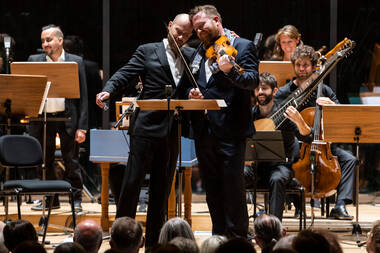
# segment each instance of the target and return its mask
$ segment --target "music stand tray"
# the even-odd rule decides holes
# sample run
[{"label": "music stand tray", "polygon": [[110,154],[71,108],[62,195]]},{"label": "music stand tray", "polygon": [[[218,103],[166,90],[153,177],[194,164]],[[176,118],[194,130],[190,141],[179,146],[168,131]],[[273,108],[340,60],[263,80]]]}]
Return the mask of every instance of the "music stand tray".
[{"label": "music stand tray", "polygon": [[34,117],[38,116],[39,109],[41,104],[47,80],[46,76],[38,75],[40,76],[22,75],[11,75],[5,74],[0,76],[0,87],[1,91],[0,96],[0,111],[2,115],[4,110],[3,108],[6,100],[11,100],[11,114],[18,115],[22,115],[27,116]]},{"label": "music stand tray", "polygon": [[274,131],[258,131],[251,137],[247,139],[245,161],[265,162],[286,162],[286,157],[284,147],[282,134],[280,130]]},{"label": "music stand tray", "polygon": [[284,85],[289,81],[295,76],[294,69],[291,62],[289,61],[260,61],[259,68],[259,73],[268,72],[272,74],[276,77],[278,85],[278,87],[280,87]]},{"label": "music stand tray", "polygon": [[51,85],[48,96],[50,98],[80,98],[79,79],[78,64],[75,62],[12,62],[11,65],[11,73],[14,74],[41,75],[46,75],[51,83]]}]

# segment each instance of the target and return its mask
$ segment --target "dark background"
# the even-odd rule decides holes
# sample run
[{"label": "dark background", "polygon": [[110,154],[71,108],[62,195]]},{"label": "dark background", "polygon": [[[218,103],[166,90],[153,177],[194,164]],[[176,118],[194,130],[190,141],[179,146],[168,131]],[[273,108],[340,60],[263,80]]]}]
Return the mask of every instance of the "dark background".
[{"label": "dark background", "polygon": [[[159,41],[167,34],[163,24],[174,18],[177,13],[184,12],[199,4],[214,4],[222,15],[224,27],[231,29],[241,36],[252,40],[256,32],[262,32],[265,38],[269,35],[276,33],[278,29],[287,24],[294,24],[301,33],[303,42],[318,49],[325,44],[329,50],[330,30],[330,1],[326,0],[316,1],[292,0],[259,0],[211,1],[169,0],[154,1],[142,0],[129,1],[125,0],[111,0],[110,5],[110,76],[127,61],[139,44],[150,42]],[[40,46],[40,30],[42,26],[52,23],[61,26],[65,35],[78,35],[82,37],[85,43],[85,57],[96,62],[102,67],[103,25],[103,0],[68,0],[62,1],[24,0],[0,1],[0,33],[7,33],[16,39],[15,56],[15,61],[25,61],[30,54],[36,53]],[[380,43],[380,1],[368,1],[338,0],[338,13],[337,38],[338,42],[347,37],[357,42],[357,46],[353,54],[337,67],[338,80],[336,86],[336,91],[341,102],[348,102],[347,97],[353,94],[357,94],[362,83],[367,81],[373,46],[376,41]]]}]

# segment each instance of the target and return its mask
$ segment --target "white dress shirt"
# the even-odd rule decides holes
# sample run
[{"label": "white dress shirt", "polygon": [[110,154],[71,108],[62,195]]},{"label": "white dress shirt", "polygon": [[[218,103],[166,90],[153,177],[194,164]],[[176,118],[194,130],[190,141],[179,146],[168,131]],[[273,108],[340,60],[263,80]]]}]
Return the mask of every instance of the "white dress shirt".
[{"label": "white dress shirt", "polygon": [[176,57],[176,56],[171,48],[167,39],[165,38],[163,41],[166,52],[166,54],[170,68],[174,81],[175,85],[177,86],[179,82],[182,75],[184,69],[184,65],[181,60],[180,57]]},{"label": "white dress shirt", "polygon": [[[65,111],[65,98],[47,98],[46,107],[46,112],[51,113],[60,112]],[[62,48],[62,52],[57,61],[58,62],[64,62],[65,60],[64,51]],[[53,62],[53,61],[47,54],[46,56],[46,61],[49,62]]]}]

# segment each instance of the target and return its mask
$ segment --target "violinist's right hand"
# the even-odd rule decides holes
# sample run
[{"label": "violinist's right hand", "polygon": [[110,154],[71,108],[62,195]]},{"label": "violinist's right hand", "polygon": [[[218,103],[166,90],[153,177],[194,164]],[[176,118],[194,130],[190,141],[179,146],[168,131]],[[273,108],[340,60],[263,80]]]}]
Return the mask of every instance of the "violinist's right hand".
[{"label": "violinist's right hand", "polygon": [[110,93],[108,92],[101,92],[96,95],[96,104],[101,108],[103,108],[105,105],[104,101],[108,100],[110,97]]},{"label": "violinist's right hand", "polygon": [[193,89],[195,88],[191,89],[189,95],[189,99],[203,99],[204,97],[198,88]]}]

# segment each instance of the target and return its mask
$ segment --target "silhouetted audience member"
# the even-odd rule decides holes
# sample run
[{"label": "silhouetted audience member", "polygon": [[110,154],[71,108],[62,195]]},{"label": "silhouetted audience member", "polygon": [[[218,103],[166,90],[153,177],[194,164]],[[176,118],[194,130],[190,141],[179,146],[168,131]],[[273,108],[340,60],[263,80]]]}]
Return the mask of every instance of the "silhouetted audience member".
[{"label": "silhouetted audience member", "polygon": [[294,250],[292,249],[288,249],[280,248],[282,249],[278,249],[271,251],[274,253],[298,253]]},{"label": "silhouetted audience member", "polygon": [[38,237],[36,231],[34,227],[29,221],[23,220],[14,220],[16,221],[12,221],[4,227],[3,231],[4,241],[5,246],[10,250],[8,251],[13,251],[16,247],[22,243],[22,242],[30,240],[33,241],[38,241]]},{"label": "silhouetted audience member", "polygon": [[161,245],[163,244],[158,244],[148,248],[145,252],[146,253],[182,253],[180,249],[176,246],[172,244],[167,244]]},{"label": "silhouetted audience member", "polygon": [[5,228],[5,223],[1,221],[0,222],[0,253],[8,253],[9,251],[7,247],[5,246],[4,242],[3,231],[4,226]]},{"label": "silhouetted audience member", "polygon": [[75,227],[73,241],[78,243],[82,245],[85,250],[89,253],[97,253],[102,243],[103,235],[103,231],[100,225],[93,220],[88,219],[81,222]]},{"label": "silhouetted audience member", "polygon": [[380,253],[380,220],[376,220],[371,230],[367,241],[366,248],[367,252],[370,253]]},{"label": "silhouetted audience member", "polygon": [[330,252],[330,247],[328,242],[325,238],[325,237],[315,232],[313,232],[309,230],[304,230],[300,232],[299,232],[293,242],[293,249],[299,253],[313,253]]},{"label": "silhouetted audience member", "polygon": [[254,224],[255,241],[262,250],[263,253],[271,252],[273,247],[277,242],[281,238],[286,235],[286,230],[282,226],[281,222],[276,216],[272,215],[263,214],[255,219]]},{"label": "silhouetted audience member", "polygon": [[176,237],[169,242],[169,243],[178,247],[182,253],[199,253],[199,249],[195,241],[191,239],[182,237]]},{"label": "silhouetted audience member", "polygon": [[320,230],[315,232],[323,236],[328,242],[330,246],[330,253],[343,253],[343,251],[340,245],[339,240],[336,234],[333,233],[326,230]]},{"label": "silhouetted audience member", "polygon": [[143,229],[141,224],[135,220],[129,217],[120,217],[115,220],[112,226],[111,230],[111,234],[110,245],[112,250],[116,252],[136,253],[144,246],[145,240],[143,234]]},{"label": "silhouetted audience member", "polygon": [[166,244],[170,241],[176,237],[182,237],[190,239],[195,241],[194,235],[190,226],[184,219],[177,217],[176,217],[169,220],[165,223],[161,229],[158,241],[159,244]]},{"label": "silhouetted audience member", "polygon": [[219,246],[227,241],[227,238],[224,236],[218,235],[214,235],[208,238],[204,241],[203,242],[200,248],[200,253],[214,253]]},{"label": "silhouetted audience member", "polygon": [[44,247],[39,243],[36,241],[25,241],[16,247],[15,250],[12,251],[12,253],[46,253],[46,251]]},{"label": "silhouetted audience member", "polygon": [[86,253],[86,250],[78,243],[66,242],[68,243],[63,243],[56,247],[54,251],[54,253]]},{"label": "silhouetted audience member", "polygon": [[283,237],[279,240],[278,241],[273,248],[273,251],[283,249],[289,249],[294,250],[292,245],[294,240],[296,236],[297,235],[294,234],[286,236]]},{"label": "silhouetted audience member", "polygon": [[229,253],[233,252],[246,253],[256,253],[256,250],[255,250],[253,245],[245,239],[243,238],[235,237],[237,238],[233,238],[222,244],[217,248],[216,253]]}]

